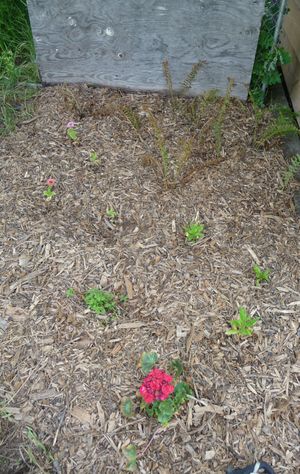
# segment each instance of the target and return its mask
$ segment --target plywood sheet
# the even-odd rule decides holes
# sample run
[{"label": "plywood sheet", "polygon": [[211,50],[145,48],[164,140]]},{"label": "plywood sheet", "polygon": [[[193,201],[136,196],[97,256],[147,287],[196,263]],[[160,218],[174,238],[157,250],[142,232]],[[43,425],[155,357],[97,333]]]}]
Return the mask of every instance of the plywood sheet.
[{"label": "plywood sheet", "polygon": [[206,62],[192,88],[194,94],[216,88],[222,93],[226,90],[228,77],[234,79],[235,83],[233,94],[241,98],[246,98],[250,81],[265,0],[83,0],[28,0],[28,4],[32,28],[36,46],[38,63],[43,81],[47,83],[80,82],[138,90],[166,91],[165,80],[162,71],[162,62],[168,58],[175,88],[176,89],[196,62],[202,59]]}]

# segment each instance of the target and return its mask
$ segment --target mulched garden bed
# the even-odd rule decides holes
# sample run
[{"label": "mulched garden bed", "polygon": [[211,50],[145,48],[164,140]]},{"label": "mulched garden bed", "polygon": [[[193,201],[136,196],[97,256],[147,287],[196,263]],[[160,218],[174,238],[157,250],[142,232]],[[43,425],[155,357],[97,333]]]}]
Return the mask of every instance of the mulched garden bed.
[{"label": "mulched garden bed", "polygon": [[[226,113],[221,152],[217,154],[208,123],[220,103],[212,101],[204,110],[199,123],[190,125],[181,114],[173,115],[168,100],[153,94],[128,94],[82,86],[45,88],[36,100],[36,116],[1,141],[1,215],[1,365],[0,472],[5,474],[18,472],[95,473],[122,472],[126,462],[121,449],[131,442],[138,448],[138,470],[142,473],[223,473],[228,465],[242,466],[262,458],[273,465],[277,474],[295,474],[300,467],[299,438],[299,361],[296,356],[299,341],[300,267],[299,226],[289,193],[280,191],[280,174],[286,166],[278,143],[265,150],[253,146],[255,119],[250,107],[233,101]],[[139,411],[133,419],[125,419],[120,412],[120,401],[127,396],[134,396],[141,384],[142,376],[137,363],[143,351],[157,351],[164,366],[172,358],[181,358],[195,395],[166,428]],[[166,186],[162,174],[154,134],[148,119],[152,112],[174,156],[191,130],[205,129],[204,138],[192,153],[178,184]],[[80,293],[94,287],[129,296],[117,318],[100,317],[87,309],[79,297],[68,298],[65,291],[71,287]],[[229,320],[236,316],[241,305],[260,317],[252,337],[242,339],[225,335]],[[205,237],[194,245],[186,244],[183,227],[196,218],[205,225]],[[271,281],[257,288],[252,269],[254,262],[271,270]],[[133,107],[142,122],[137,132],[123,113],[124,107]],[[56,178],[55,197],[47,202],[43,194],[48,177]],[[77,122],[78,142],[73,143],[66,137],[66,125],[71,119]],[[28,425],[53,456],[54,461],[28,438]],[[119,214],[115,220],[109,219],[105,213],[111,207]],[[90,151],[96,151],[100,161],[97,165],[89,160]]]}]

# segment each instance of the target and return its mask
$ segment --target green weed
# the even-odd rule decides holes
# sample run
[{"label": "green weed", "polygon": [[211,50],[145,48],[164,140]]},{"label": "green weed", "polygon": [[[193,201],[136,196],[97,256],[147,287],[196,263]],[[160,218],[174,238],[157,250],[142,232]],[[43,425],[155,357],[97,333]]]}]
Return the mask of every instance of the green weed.
[{"label": "green weed", "polygon": [[282,178],[283,182],[283,189],[287,188],[291,180],[293,180],[295,176],[300,170],[300,154],[298,154],[294,157],[293,157],[287,169],[283,174]]},{"label": "green weed", "polygon": [[205,227],[204,225],[197,222],[195,222],[187,225],[184,229],[185,235],[187,242],[192,242],[194,243],[204,237],[204,231]]},{"label": "green weed", "polygon": [[240,307],[239,310],[239,319],[236,319],[230,320],[231,329],[226,331],[226,335],[250,336],[253,334],[253,327],[259,319],[252,318],[244,307]]},{"label": "green weed", "polygon": [[69,287],[66,291],[66,296],[69,298],[76,296],[74,295],[76,294],[74,289],[70,287],[70,289]]},{"label": "green weed", "polygon": [[125,468],[126,470],[130,472],[134,472],[137,468],[137,450],[135,446],[131,444],[130,444],[122,450],[124,455],[127,460],[127,464]]},{"label": "green weed", "polygon": [[115,220],[118,216],[118,212],[113,208],[108,208],[106,211],[106,216],[110,219]]},{"label": "green weed", "polygon": [[90,159],[91,163],[95,164],[99,164],[100,163],[100,159],[99,161],[98,156],[96,152],[94,151],[93,150],[90,154]]},{"label": "green weed", "polygon": [[260,284],[264,282],[268,282],[270,277],[270,270],[268,269],[264,270],[260,268],[256,263],[253,267],[253,271],[255,275],[256,279],[256,286],[260,286]]},{"label": "green weed", "polygon": [[123,112],[123,113],[129,122],[136,131],[139,131],[141,128],[142,124],[140,118],[133,108],[128,106],[126,106],[122,108]]},{"label": "green weed", "polygon": [[219,157],[222,149],[223,128],[226,114],[228,107],[230,104],[230,99],[232,90],[234,83],[233,79],[229,79],[227,89],[224,97],[222,100],[222,104],[219,112],[213,124],[212,128],[215,141],[215,145],[217,154]]},{"label": "green weed", "polygon": [[93,311],[97,314],[103,315],[108,313],[112,314],[116,314],[117,310],[117,306],[114,295],[112,293],[103,291],[103,290],[96,288],[88,290],[84,295],[83,298],[86,305]]},{"label": "green weed", "polygon": [[283,137],[290,134],[295,135],[300,134],[299,128],[295,121],[296,114],[295,114],[287,107],[281,107],[279,108],[273,108],[272,111],[274,116],[266,128],[264,128],[262,132],[256,141],[257,146],[263,146],[267,144],[271,139]]}]

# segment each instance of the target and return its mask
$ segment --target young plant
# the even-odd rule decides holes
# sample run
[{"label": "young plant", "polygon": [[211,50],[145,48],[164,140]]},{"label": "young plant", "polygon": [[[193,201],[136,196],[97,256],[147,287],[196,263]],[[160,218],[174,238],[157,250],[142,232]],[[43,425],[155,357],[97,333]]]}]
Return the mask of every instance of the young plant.
[{"label": "young plant", "polygon": [[103,291],[102,289],[94,288],[87,291],[83,296],[84,301],[88,308],[95,312],[97,314],[103,315],[109,313],[116,314],[117,310],[117,306],[114,295],[112,293]]},{"label": "young plant", "polygon": [[204,225],[197,222],[195,222],[187,225],[184,229],[185,235],[187,242],[195,243],[199,240],[204,237],[204,230],[205,226]]},{"label": "young plant", "polygon": [[130,444],[122,450],[124,455],[127,460],[127,464],[125,468],[126,470],[127,471],[132,472],[136,471],[137,467],[137,450],[135,446],[131,444]]},{"label": "young plant", "polygon": [[130,106],[126,106],[123,108],[123,112],[125,116],[132,126],[137,132],[141,129],[142,124],[140,118],[133,108],[129,107]]},{"label": "young plant", "polygon": [[293,157],[287,169],[283,174],[283,189],[287,188],[291,180],[293,180],[296,174],[300,173],[300,154],[298,154],[294,157]]},{"label": "young plant", "polygon": [[73,121],[69,121],[71,122],[68,122],[66,127],[67,129],[67,134],[68,138],[72,141],[76,141],[78,137],[78,134],[74,127],[76,126],[76,123]]},{"label": "young plant", "polygon": [[54,187],[56,183],[56,180],[52,178],[49,178],[47,181],[47,188],[43,193],[43,194],[46,198],[47,201],[50,201],[56,194],[53,190]]},{"label": "young plant", "polygon": [[256,141],[257,146],[263,146],[267,144],[270,140],[282,137],[289,135],[299,135],[300,133],[299,129],[295,121],[297,115],[290,111],[290,109],[285,107],[280,107],[282,108],[273,109],[274,117],[266,127],[262,131]]},{"label": "young plant", "polygon": [[94,151],[93,150],[90,154],[90,159],[91,163],[95,164],[99,164],[100,163],[100,159],[99,161],[98,156],[96,152]]},{"label": "young plant", "polygon": [[75,296],[75,291],[74,289],[70,287],[70,288],[67,289],[66,294],[67,297],[70,298]]},{"label": "young plant", "polygon": [[237,335],[242,337],[251,336],[253,333],[253,327],[259,319],[252,318],[244,307],[240,307],[239,310],[239,319],[236,319],[230,320],[231,329],[227,330],[225,334],[228,335]]},{"label": "young plant", "polygon": [[106,216],[110,219],[114,220],[115,219],[119,216],[118,215],[117,211],[114,210],[114,208],[108,208],[106,212]]},{"label": "young plant", "polygon": [[226,93],[222,101],[222,104],[213,126],[213,132],[215,140],[215,144],[217,155],[220,156],[221,151],[222,147],[223,129],[226,114],[228,107],[230,104],[230,99],[231,93],[234,83],[233,79],[229,79],[227,88]]},{"label": "young plant", "polygon": [[181,372],[182,364],[174,361],[175,365],[171,363],[177,370],[177,374],[175,374],[175,378],[171,375],[160,369],[153,367],[158,358],[156,353],[143,353],[141,361],[142,369],[147,375],[144,379],[139,391],[142,398],[141,409],[146,411],[149,416],[156,417],[163,426],[167,425],[180,408],[188,399],[193,393],[191,388],[187,383],[178,380],[179,376],[178,373]]},{"label": "young plant", "polygon": [[161,161],[163,178],[166,183],[167,180],[169,175],[170,163],[170,155],[167,147],[166,142],[161,129],[156,119],[150,111],[148,115],[150,123],[153,129],[157,146],[159,150],[161,157]]},{"label": "young plant", "polygon": [[270,281],[269,280],[270,274],[270,270],[268,269],[264,270],[260,268],[256,263],[253,267],[253,271],[255,275],[256,279],[256,286],[260,286],[261,283]]}]

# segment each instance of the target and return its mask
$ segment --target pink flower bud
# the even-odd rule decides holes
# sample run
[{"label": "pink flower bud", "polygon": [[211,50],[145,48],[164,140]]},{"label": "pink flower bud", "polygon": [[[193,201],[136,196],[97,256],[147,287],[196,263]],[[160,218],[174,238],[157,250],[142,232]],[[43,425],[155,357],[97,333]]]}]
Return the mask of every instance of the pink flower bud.
[{"label": "pink flower bud", "polygon": [[74,128],[76,124],[74,121],[69,121],[66,126],[67,129],[72,128]]},{"label": "pink flower bud", "polygon": [[56,183],[56,180],[53,178],[49,178],[47,181],[47,185],[50,187],[54,187]]}]

